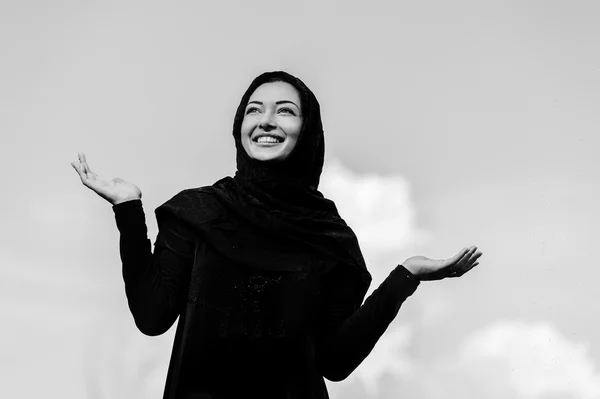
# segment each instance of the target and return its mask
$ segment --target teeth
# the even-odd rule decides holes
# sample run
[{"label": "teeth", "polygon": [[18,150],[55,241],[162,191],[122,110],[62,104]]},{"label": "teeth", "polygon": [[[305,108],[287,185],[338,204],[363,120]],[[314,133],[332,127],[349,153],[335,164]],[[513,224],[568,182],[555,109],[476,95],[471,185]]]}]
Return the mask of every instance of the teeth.
[{"label": "teeth", "polygon": [[258,143],[279,143],[281,140],[277,138],[266,136],[261,136],[263,137],[259,137],[257,140]]}]

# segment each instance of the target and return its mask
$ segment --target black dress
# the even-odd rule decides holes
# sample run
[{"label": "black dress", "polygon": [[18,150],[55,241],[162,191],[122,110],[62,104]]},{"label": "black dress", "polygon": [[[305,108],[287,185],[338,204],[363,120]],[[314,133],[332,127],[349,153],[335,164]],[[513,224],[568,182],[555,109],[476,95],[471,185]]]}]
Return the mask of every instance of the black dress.
[{"label": "black dress", "polygon": [[[179,317],[163,399],[198,398],[224,399],[235,398],[328,399],[324,378],[339,382],[351,374],[367,356],[398,312],[401,305],[417,288],[419,281],[401,265],[395,268],[380,286],[359,306],[347,300],[356,288],[340,266],[324,276],[316,276],[306,272],[258,272],[238,267],[209,245],[200,240],[191,228],[174,219],[161,221],[153,254],[147,232],[141,200],[132,200],[113,206],[120,235],[120,252],[128,304],[138,329],[146,335],[159,335],[167,331]],[[197,292],[190,296],[190,287],[196,287]],[[189,284],[194,278],[198,284]]]}]

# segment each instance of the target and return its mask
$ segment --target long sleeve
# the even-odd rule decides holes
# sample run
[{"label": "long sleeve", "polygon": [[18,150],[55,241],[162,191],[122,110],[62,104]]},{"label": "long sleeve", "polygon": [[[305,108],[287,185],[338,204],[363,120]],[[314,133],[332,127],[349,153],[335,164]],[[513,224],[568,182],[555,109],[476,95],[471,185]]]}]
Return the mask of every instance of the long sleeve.
[{"label": "long sleeve", "polygon": [[326,282],[327,289],[330,293],[323,319],[322,319],[324,331],[317,346],[317,360],[322,375],[330,381],[341,381],[348,377],[370,353],[379,339],[396,316],[403,302],[413,293],[421,282],[400,264],[390,274],[384,281],[366,300],[363,305],[356,309],[347,301],[355,287],[352,284],[350,279],[346,278],[343,270],[331,273]]},{"label": "long sleeve", "polygon": [[137,199],[118,204],[113,206],[117,226],[120,233],[120,253],[125,290],[129,307],[138,328],[144,334],[154,336],[166,332],[173,324],[177,318],[184,303],[192,266],[194,245],[192,233],[187,227],[173,220],[166,220],[159,224],[159,230],[155,244],[154,254],[151,250],[151,243],[147,236],[147,228],[141,200]]}]

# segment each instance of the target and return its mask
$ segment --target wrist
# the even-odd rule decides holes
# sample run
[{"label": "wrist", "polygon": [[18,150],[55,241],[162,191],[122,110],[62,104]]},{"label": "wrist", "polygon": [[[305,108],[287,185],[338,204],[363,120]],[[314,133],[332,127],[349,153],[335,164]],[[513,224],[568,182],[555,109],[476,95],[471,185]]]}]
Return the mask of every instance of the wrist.
[{"label": "wrist", "polygon": [[119,213],[123,210],[129,210],[133,209],[142,208],[142,204],[141,199],[132,199],[130,200],[124,200],[113,205],[112,204],[112,208],[115,213]]},{"label": "wrist", "polygon": [[399,266],[401,266],[405,269],[413,276],[418,279],[417,271],[415,267],[413,265],[406,263],[404,263]]},{"label": "wrist", "polygon": [[404,276],[408,284],[407,285],[408,287],[412,287],[414,288],[410,288],[411,292],[412,293],[420,283],[422,280],[408,269],[402,264],[401,263],[397,269]]},{"label": "wrist", "polygon": [[119,199],[112,203],[113,206],[115,206],[122,203],[137,200],[141,200],[141,198],[137,197],[127,197],[129,198]]}]

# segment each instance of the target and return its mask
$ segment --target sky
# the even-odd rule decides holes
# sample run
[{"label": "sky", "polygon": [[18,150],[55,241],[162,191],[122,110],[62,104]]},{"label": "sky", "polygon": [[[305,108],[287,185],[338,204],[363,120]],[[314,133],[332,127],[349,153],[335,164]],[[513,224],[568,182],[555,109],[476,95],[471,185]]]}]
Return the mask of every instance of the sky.
[{"label": "sky", "polygon": [[124,398],[161,398],[175,327],[160,337],[146,337],[137,330],[128,311],[121,275],[117,230],[111,205],[82,185],[70,164],[83,151],[92,170],[105,178],[120,177],[140,187],[151,242],[158,232],[153,210],[183,189],[204,186],[235,172],[235,151],[231,130],[235,109],[250,80],[265,70],[285,70],[303,79],[321,103],[326,142],[326,160],[320,190],[337,204],[342,216],[356,232],[373,279],[368,295],[409,255],[449,258],[462,248],[476,244],[483,253],[479,266],[459,279],[424,282],[404,304],[368,358],[344,382],[327,382],[331,398],[495,399],[600,399],[600,297],[595,286],[600,277],[593,245],[599,240],[600,138],[600,3],[591,1],[326,1],[278,2],[265,0],[205,2],[0,0],[0,175],[6,187],[0,199],[0,315],[1,397]]}]

